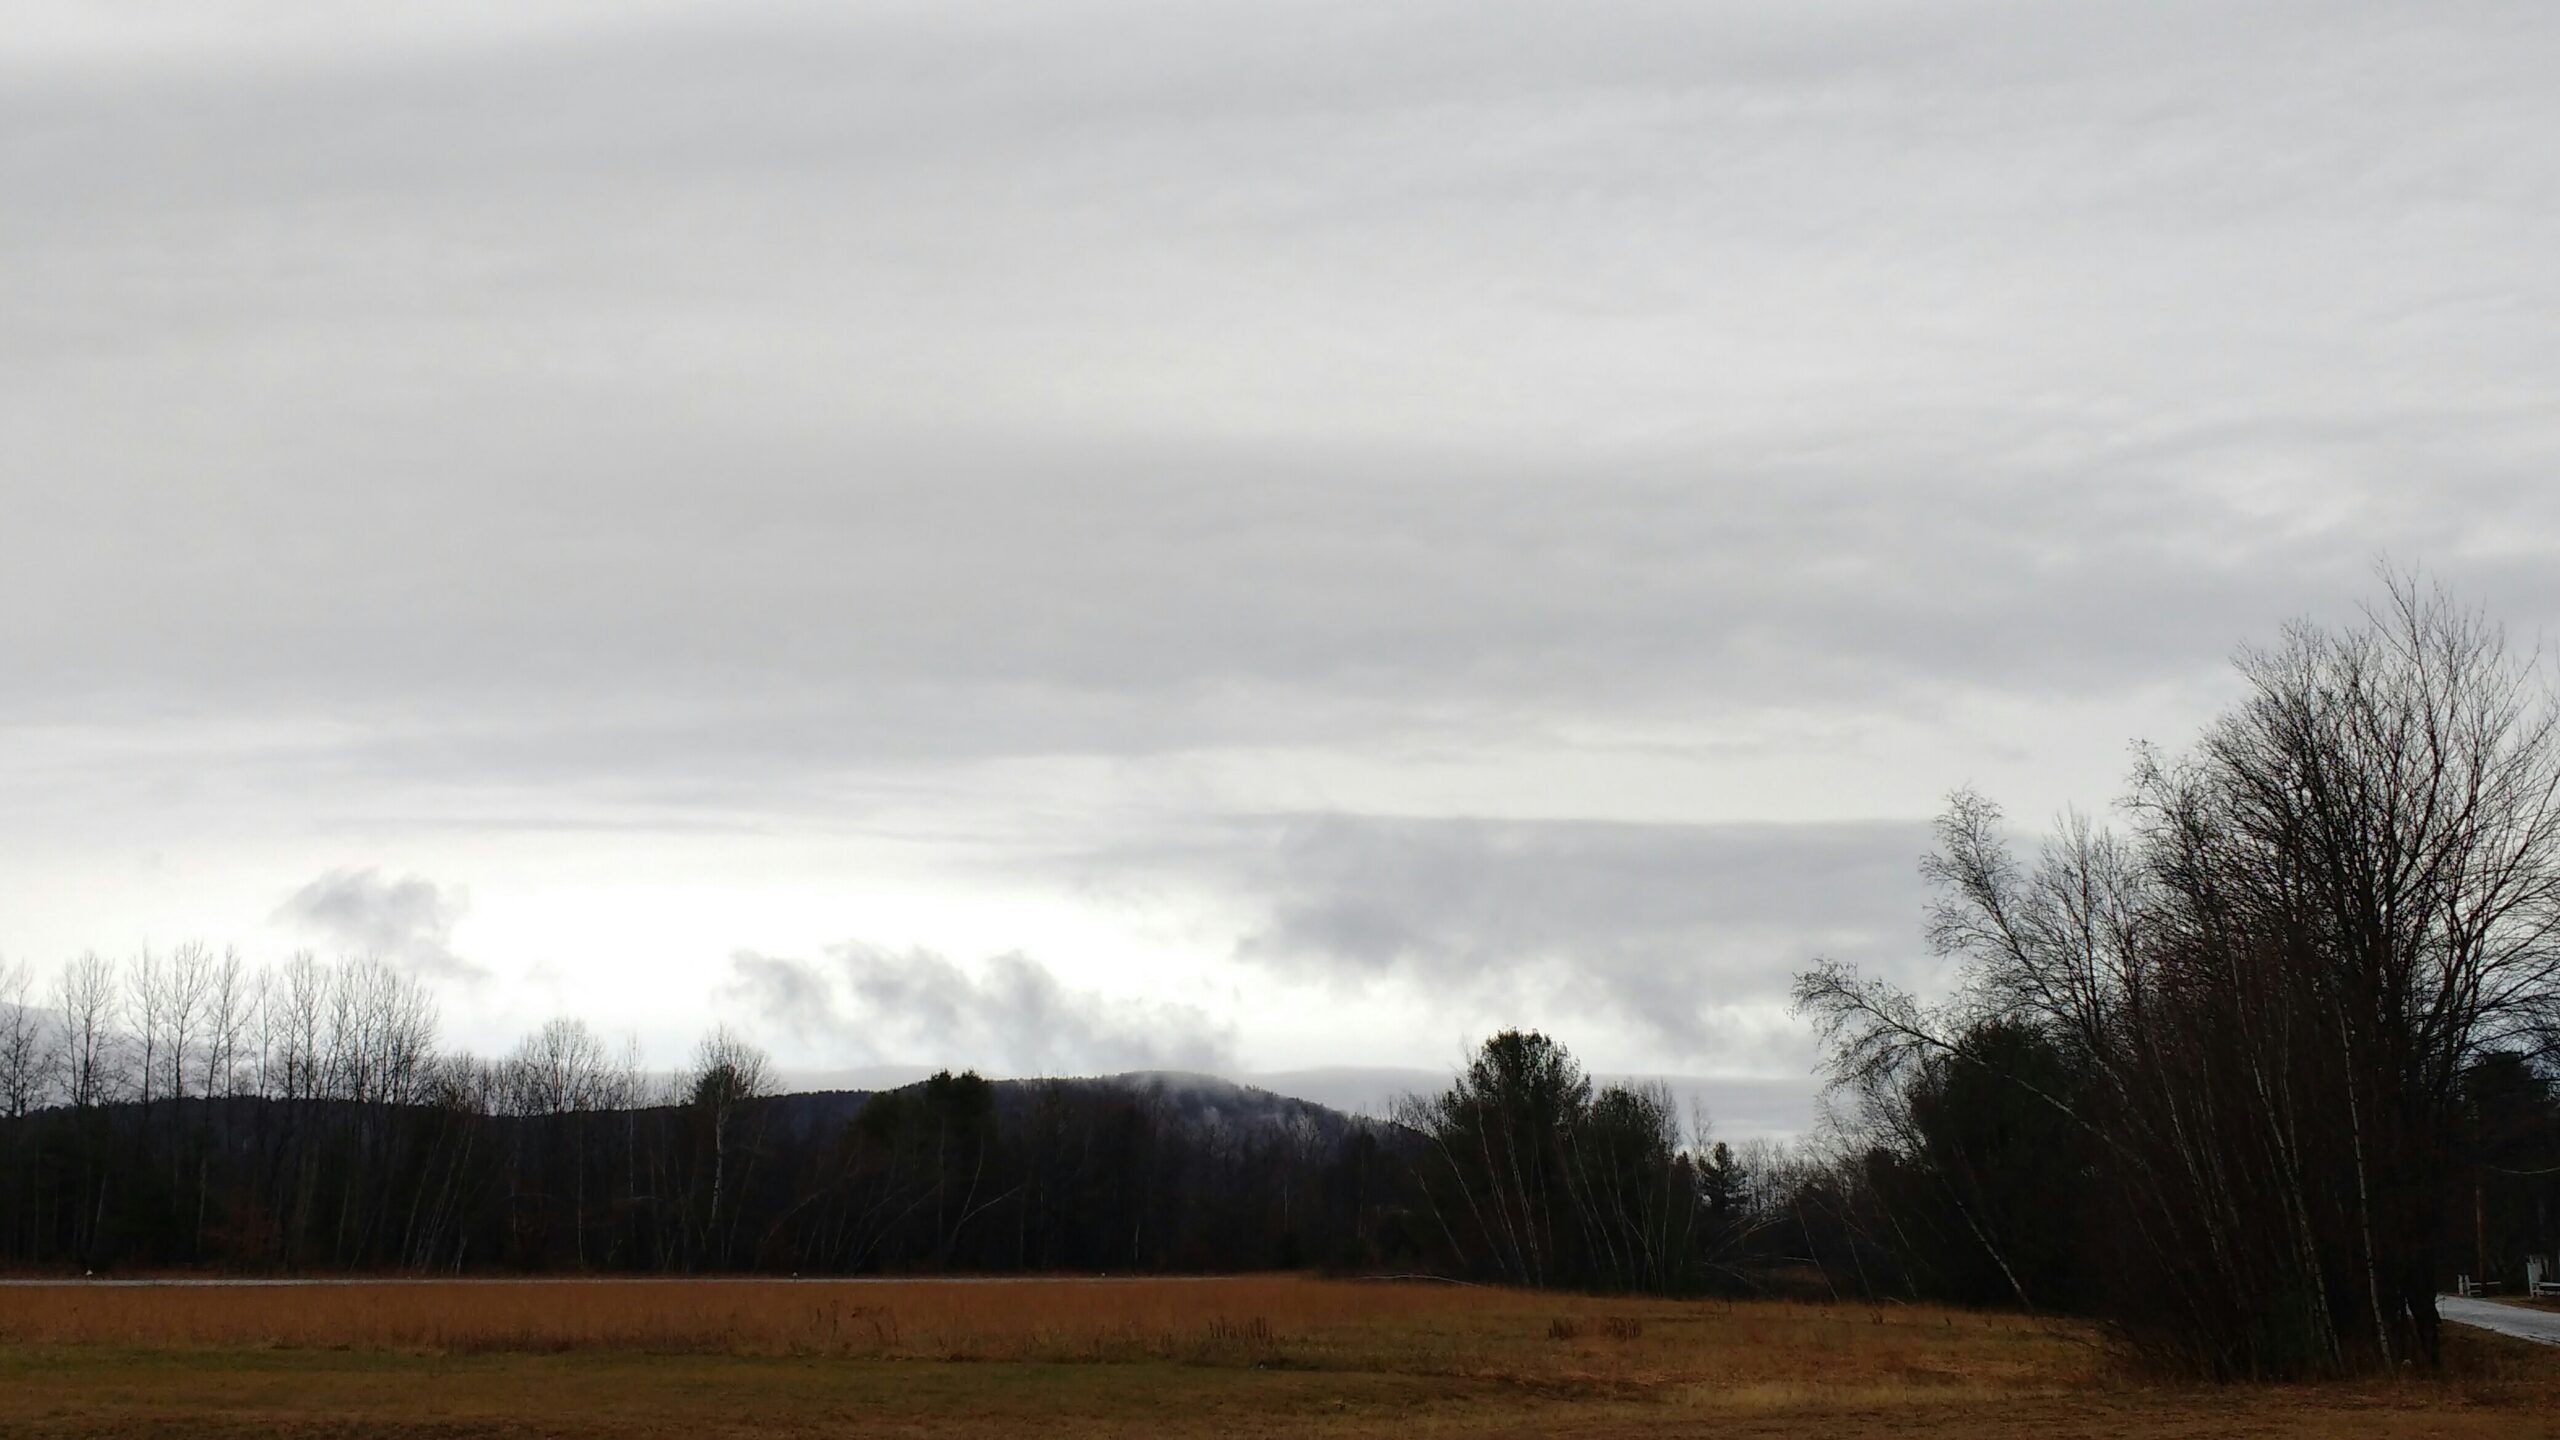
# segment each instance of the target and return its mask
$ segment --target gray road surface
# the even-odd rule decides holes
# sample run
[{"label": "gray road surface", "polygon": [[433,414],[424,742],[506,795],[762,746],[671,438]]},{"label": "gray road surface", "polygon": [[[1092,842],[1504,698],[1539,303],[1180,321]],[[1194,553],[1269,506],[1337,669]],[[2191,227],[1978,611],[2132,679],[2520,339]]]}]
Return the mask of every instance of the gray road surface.
[{"label": "gray road surface", "polygon": [[2544,1344],[2560,1344],[2560,1313],[2507,1304],[2496,1301],[2440,1295],[2437,1300],[2439,1313],[2444,1319]]}]

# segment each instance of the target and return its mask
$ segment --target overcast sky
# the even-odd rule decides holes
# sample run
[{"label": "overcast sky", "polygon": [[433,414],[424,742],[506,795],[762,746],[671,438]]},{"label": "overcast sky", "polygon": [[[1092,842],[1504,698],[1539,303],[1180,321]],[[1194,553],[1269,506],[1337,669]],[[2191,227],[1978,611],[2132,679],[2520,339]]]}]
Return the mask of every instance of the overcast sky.
[{"label": "overcast sky", "polygon": [[729,1018],[797,1066],[970,1062],[1000,1072],[1442,1064],[1496,1025],[1546,1026],[1596,1066],[1814,1086],[1786,977],[1824,954],[1928,984],[1915,862],[1943,793],[1976,783],[2030,822],[2117,794],[2130,740],[2176,742],[2227,697],[2235,644],[2370,596],[2376,556],[2423,566],[2532,636],[2560,622],[2560,7],[2530,3],[1011,4],[47,4],[0,6],[0,955],[37,962],[191,939],[390,956],[437,984],[451,1040],[490,1051],[565,1010],[673,1061],[703,1024]]}]

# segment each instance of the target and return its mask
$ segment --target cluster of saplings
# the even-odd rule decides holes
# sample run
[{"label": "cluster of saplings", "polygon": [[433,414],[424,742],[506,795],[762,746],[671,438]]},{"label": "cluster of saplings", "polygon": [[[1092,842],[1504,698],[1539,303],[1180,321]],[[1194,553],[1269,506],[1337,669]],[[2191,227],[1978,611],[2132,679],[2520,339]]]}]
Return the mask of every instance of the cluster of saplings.
[{"label": "cluster of saplings", "polygon": [[575,1019],[552,1021],[494,1063],[438,1049],[432,997],[415,979],[381,962],[296,959],[269,973],[198,946],[115,964],[84,956],[37,996],[23,967],[0,979],[0,1265],[40,1269],[644,1273],[1207,1272],[1315,1266],[1615,1289],[1683,1290],[1735,1282],[1738,1239],[1748,1233],[1736,1167],[1722,1147],[1693,1155],[1664,1094],[1592,1087],[1562,1049],[1538,1035],[1499,1035],[1445,1096],[1413,1105],[1405,1123],[1356,1121],[1321,1107],[1187,1076],[999,1082],[949,1073],[888,1093],[775,1094],[764,1054],[724,1030],[707,1037],[682,1075],[653,1078]]},{"label": "cluster of saplings", "polygon": [[2239,660],[2244,695],[2182,756],[2141,754],[2114,828],[2067,817],[2030,858],[2016,853],[1992,804],[1961,794],[1939,824],[1931,939],[1963,966],[1958,992],[1934,1005],[1835,965],[1799,977],[1798,999],[1826,1030],[1835,1078],[1858,1100],[1839,1159],[1797,1196],[1818,1237],[1868,1282],[1967,1299],[2094,1311],[2160,1354],[2220,1377],[2337,1373],[2438,1359],[2437,1292],[2459,1272],[2499,1277],[2551,1246],[2560,1117],[2547,1077],[2560,987],[2560,716],[2537,656],[2510,649],[2499,627],[2413,583],[2394,583],[2386,603],[2344,630],[2303,625]]}]

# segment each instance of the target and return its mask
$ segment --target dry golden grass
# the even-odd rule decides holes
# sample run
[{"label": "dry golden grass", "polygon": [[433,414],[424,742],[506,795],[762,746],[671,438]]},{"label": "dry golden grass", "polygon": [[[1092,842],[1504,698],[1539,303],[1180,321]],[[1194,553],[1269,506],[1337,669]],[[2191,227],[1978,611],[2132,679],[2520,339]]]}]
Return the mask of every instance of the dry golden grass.
[{"label": "dry golden grass", "polygon": [[2068,1322],[1913,1307],[1609,1300],[1463,1288],[1248,1277],[1193,1281],[830,1284],[772,1282],[362,1285],[260,1289],[0,1288],[0,1432],[72,1435],[258,1433],[745,1435],[749,1434],[1170,1435],[1788,1434],[2463,1435],[2560,1433],[2560,1354],[2467,1340],[2448,1376],[2352,1385],[2212,1389],[2152,1384],[2129,1372],[2090,1329]]},{"label": "dry golden grass", "polygon": [[1612,1300],[1421,1284],[1324,1281],[1282,1276],[1189,1280],[849,1283],[771,1281],[379,1284],[278,1287],[107,1288],[73,1285],[0,1289],[0,1344],[366,1349],[449,1355],[583,1351],[975,1361],[1166,1361],[1335,1368],[1385,1362],[1431,1374],[1600,1375],[1626,1379],[1845,1380],[1918,1384],[2039,1377],[2075,1384],[2096,1362],[2087,1331],[2023,1317],[1914,1308]]}]

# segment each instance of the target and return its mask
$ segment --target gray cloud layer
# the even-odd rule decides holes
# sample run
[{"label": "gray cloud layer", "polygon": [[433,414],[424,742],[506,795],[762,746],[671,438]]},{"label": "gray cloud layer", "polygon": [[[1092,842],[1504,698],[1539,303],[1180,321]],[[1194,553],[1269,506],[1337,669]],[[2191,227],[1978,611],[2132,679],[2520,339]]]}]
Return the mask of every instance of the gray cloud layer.
[{"label": "gray cloud layer", "polygon": [[661,792],[825,765],[1433,733],[1587,716],[1837,704],[1923,705],[1950,686],[2070,693],[2183,674],[2311,598],[2346,592],[2373,549],[2444,562],[2529,621],[2560,615],[2537,578],[2560,531],[2550,238],[2560,159],[2512,138],[2550,129],[2560,20],[2540,5],[2018,8],[1946,3],[1800,7],[1624,4],[1589,12],[1060,4],[1040,13],[780,5],[519,26],[461,13],[438,44],[358,22],[264,52],[237,37],[156,69],[74,37],[27,47],[0,104],[0,171],[24,219],[1,243],[0,435],[16,523],[0,532],[0,721],[128,707],[364,721],[323,748],[359,774],[652,776]]},{"label": "gray cloud layer", "polygon": [[464,980],[485,978],[488,971],[454,952],[452,930],[469,908],[469,895],[415,875],[393,879],[372,868],[335,870],[318,877],[290,896],[276,912],[277,923],[317,938],[338,953],[382,958],[430,978]]},{"label": "gray cloud layer", "polygon": [[1928,984],[1938,968],[1918,939],[1925,895],[1917,863],[1931,841],[1924,823],[1694,825],[1388,818],[1329,814],[1238,819],[1192,827],[1156,842],[1108,850],[1073,867],[1081,882],[1108,896],[1133,883],[1193,886],[1219,896],[1252,918],[1236,954],[1287,975],[1323,977],[1355,988],[1395,981],[1443,1002],[1454,995],[1508,1010],[1521,1023],[1631,1030],[1686,1065],[1743,1073],[1801,1073],[1809,1056],[1800,1032],[1778,1022],[1791,974],[1828,955],[1910,983]]},{"label": "gray cloud layer", "polygon": [[[2422,564],[2528,630],[2560,631],[2560,266],[2560,9],[2535,0],[2017,5],[1986,0],[1627,0],[1582,7],[1062,0],[1035,6],[801,3],[297,8],[214,0],[177,10],[66,6],[0,40],[0,737],[0,800],[72,892],[130,898],[155,833],[398,849],[425,829],[483,889],[612,825],[639,851],[730,825],[798,875],[879,858],[792,853],[874,800],[932,843],[961,828],[1023,885],[1160,886],[1224,910],[1269,974],[1587,1010],[1658,1047],[1772,1074],[1802,1057],[1758,1028],[1790,968],[1821,950],[1894,965],[1916,921],[1910,831],[1789,821],[1908,812],[1993,752],[2038,749],[2210,680],[2235,642],[2362,592],[2375,553]],[[1224,1052],[1226,1018],[1115,1009],[1015,956],[975,969],[851,948],[817,963],[742,953],[732,983],[779,1019],[1006,1065],[1166,1063]],[[446,894],[367,872],[314,881],[279,917],[332,943],[454,968]],[[1629,804],[1645,746],[1682,772],[1660,805]],[[938,851],[913,862],[920,892],[982,881]],[[1712,788],[1784,763],[1768,792],[1720,802]],[[336,850],[273,861],[281,890]],[[519,951],[550,943],[518,896]],[[506,852],[499,822],[558,838]],[[1599,824],[1631,815],[1773,826]]]},{"label": "gray cloud layer", "polygon": [[1005,1075],[1100,1073],[1159,1068],[1210,1071],[1232,1068],[1235,1028],[1187,1005],[1119,1000],[1065,986],[1043,966],[1018,952],[992,956],[974,974],[942,955],[919,949],[895,952],[852,941],[832,948],[822,963],[743,952],[733,955],[725,995],[749,1007],[761,1022],[825,1059],[897,1060],[975,1068]]}]

